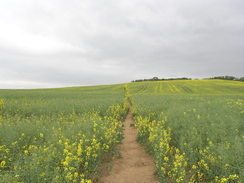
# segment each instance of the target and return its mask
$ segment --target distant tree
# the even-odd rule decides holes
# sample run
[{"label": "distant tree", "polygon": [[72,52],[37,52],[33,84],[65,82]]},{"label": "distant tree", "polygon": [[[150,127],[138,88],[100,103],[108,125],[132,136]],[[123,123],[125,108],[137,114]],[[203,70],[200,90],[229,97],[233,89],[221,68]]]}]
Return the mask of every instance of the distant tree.
[{"label": "distant tree", "polygon": [[[140,82],[153,81],[157,81],[172,80],[190,80],[193,78],[188,78],[184,77],[180,78],[161,78],[161,79],[157,77],[154,77],[150,79],[141,79],[131,81],[133,82]],[[213,79],[212,77],[211,79]]]},{"label": "distant tree", "polygon": [[153,77],[152,80],[155,81],[159,80],[159,78],[157,77]]},{"label": "distant tree", "polygon": [[225,76],[225,79],[228,80],[235,80],[235,77],[233,76]]},{"label": "distant tree", "polygon": [[244,77],[240,77],[239,81],[244,81]]},{"label": "distant tree", "polygon": [[216,76],[212,78],[209,79],[216,79],[229,80],[237,80],[239,79],[233,76]]}]

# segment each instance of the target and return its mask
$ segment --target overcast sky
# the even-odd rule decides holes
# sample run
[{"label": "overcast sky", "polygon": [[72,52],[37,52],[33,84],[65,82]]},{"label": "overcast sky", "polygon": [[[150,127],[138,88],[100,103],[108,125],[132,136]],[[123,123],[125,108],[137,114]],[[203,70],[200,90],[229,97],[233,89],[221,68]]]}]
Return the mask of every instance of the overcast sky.
[{"label": "overcast sky", "polygon": [[244,76],[244,0],[95,0],[0,0],[0,88],[25,88],[54,87],[119,83],[141,78],[150,78],[154,76],[163,77],[186,77],[201,78],[222,75]]}]

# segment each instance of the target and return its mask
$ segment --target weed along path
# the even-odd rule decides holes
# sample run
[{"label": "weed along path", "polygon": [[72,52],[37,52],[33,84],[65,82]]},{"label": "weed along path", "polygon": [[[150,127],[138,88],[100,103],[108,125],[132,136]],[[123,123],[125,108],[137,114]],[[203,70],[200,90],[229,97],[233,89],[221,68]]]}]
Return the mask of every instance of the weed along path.
[{"label": "weed along path", "polygon": [[132,126],[133,120],[131,112],[129,111],[124,123],[125,127],[124,134],[124,138],[118,149],[121,154],[120,158],[114,160],[112,168],[108,175],[101,177],[98,183],[158,183],[155,178],[154,173],[155,169],[155,165],[152,157],[146,153],[144,149],[136,140],[136,129]]}]

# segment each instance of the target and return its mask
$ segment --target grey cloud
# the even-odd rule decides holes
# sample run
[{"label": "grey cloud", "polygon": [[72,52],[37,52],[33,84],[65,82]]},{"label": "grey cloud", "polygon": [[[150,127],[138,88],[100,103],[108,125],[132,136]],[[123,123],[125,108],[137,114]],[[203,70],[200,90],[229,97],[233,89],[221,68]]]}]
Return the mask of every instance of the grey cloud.
[{"label": "grey cloud", "polygon": [[4,88],[6,82],[11,81],[7,87],[30,87],[33,83],[33,87],[82,85],[95,84],[106,84],[120,82],[125,82],[142,77],[151,77],[155,76],[164,77],[207,77],[225,74],[239,76],[243,76],[244,58],[244,2],[240,0],[164,0],[142,0],[128,1],[109,0],[105,1],[75,0],[70,1],[64,0],[34,0],[12,1],[2,0],[0,6],[0,88]]}]

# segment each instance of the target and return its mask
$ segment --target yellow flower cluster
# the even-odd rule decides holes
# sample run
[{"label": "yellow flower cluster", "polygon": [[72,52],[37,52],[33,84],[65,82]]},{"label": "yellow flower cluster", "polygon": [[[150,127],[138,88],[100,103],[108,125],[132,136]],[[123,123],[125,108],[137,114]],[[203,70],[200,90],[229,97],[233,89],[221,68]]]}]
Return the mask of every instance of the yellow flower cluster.
[{"label": "yellow flower cluster", "polygon": [[0,98],[0,111],[2,109],[5,103],[4,99]]},{"label": "yellow flower cluster", "polygon": [[225,177],[219,178],[217,175],[215,178],[216,183],[224,183],[235,182],[240,183],[239,178],[239,176],[235,174],[232,175],[228,176],[230,177]]},{"label": "yellow flower cluster", "polygon": [[104,116],[103,118],[96,116],[103,122],[98,125],[94,119],[93,124],[93,129],[92,127],[93,134],[89,137],[83,134],[80,135],[80,137],[75,137],[80,139],[78,143],[70,143],[69,139],[59,140],[64,143],[64,158],[62,162],[64,169],[65,178],[67,182],[72,182],[76,183],[83,182],[90,182],[95,169],[97,168],[97,164],[102,153],[110,151],[116,144],[120,142],[122,134],[122,129],[123,129],[121,121],[118,120],[121,116],[121,112],[123,112],[124,108],[118,105],[116,106],[112,106],[108,109],[108,113],[110,113],[110,116]]},{"label": "yellow flower cluster", "polygon": [[126,110],[127,106],[118,105],[110,106],[107,112],[108,116],[100,117],[96,112],[96,117],[103,122],[98,125],[96,120],[93,120],[92,131],[94,133],[88,135],[81,134],[75,138],[81,139],[77,142],[73,143],[72,144],[69,139],[58,140],[64,143],[64,160],[63,158],[62,163],[64,170],[65,180],[68,182],[81,183],[79,182],[89,183],[93,177],[96,172],[95,171],[98,167],[98,162],[100,161],[102,154],[112,150],[115,145],[121,141],[122,137],[123,126],[120,119],[122,115]]},{"label": "yellow flower cluster", "polygon": [[6,164],[6,161],[1,161],[0,166],[0,168],[4,168]]},{"label": "yellow flower cluster", "polygon": [[[167,181],[179,183],[183,182],[194,183],[205,182],[207,176],[212,176],[210,172],[210,165],[214,167],[217,162],[220,162],[221,157],[216,155],[213,150],[215,147],[213,142],[207,137],[207,142],[208,146],[200,150],[196,150],[200,159],[194,164],[187,163],[189,161],[185,156],[186,154],[181,152],[178,148],[172,145],[172,134],[171,130],[167,125],[167,119],[165,116],[164,120],[158,121],[154,120],[150,120],[150,117],[144,117],[137,115],[135,117],[136,124],[135,125],[138,131],[138,140],[142,143],[149,142],[149,147],[154,155],[159,176],[162,182]],[[240,178],[235,174],[226,177],[219,178],[217,176],[210,180],[208,181],[213,183],[213,179],[215,183],[225,183],[233,181],[237,183],[240,182]],[[187,147],[187,142],[183,144]],[[228,165],[225,166],[228,167]]]},{"label": "yellow flower cluster", "polygon": [[[52,128],[53,132],[52,134],[47,134],[40,130],[35,136],[31,136],[25,133],[20,133],[18,139],[7,145],[0,145],[0,178],[1,180],[3,175],[14,182],[28,182],[27,177],[36,175],[35,180],[42,182],[88,183],[92,183],[92,181],[96,175],[102,159],[105,153],[113,150],[114,146],[121,141],[123,132],[123,126],[122,121],[128,109],[127,103],[124,104],[112,105],[107,110],[104,116],[100,115],[100,113],[96,111],[83,114],[83,118],[91,122],[87,123],[76,123],[74,115],[70,116],[75,121],[67,123],[62,122],[62,126],[58,128]],[[63,132],[67,133],[69,128],[74,131],[72,136],[68,136]],[[71,125],[75,125],[82,130],[77,133],[74,132],[75,128]],[[3,174],[9,170],[17,173],[13,175]],[[55,139],[55,141],[48,142],[48,138]],[[52,169],[53,175],[49,174]],[[14,162],[21,161],[22,164]]]},{"label": "yellow flower cluster", "polygon": [[153,152],[156,161],[156,165],[160,173],[161,174],[159,176],[163,179],[169,179],[177,183],[183,182],[185,178],[186,174],[185,169],[187,165],[183,152],[182,154],[179,149],[171,145],[171,129],[166,127],[165,125],[166,121],[166,119],[161,121],[155,121],[157,120],[150,121],[149,118],[143,118],[140,116],[136,116],[138,117],[135,117],[136,122],[135,126],[137,127],[138,131],[139,140],[147,138],[149,142]]}]

